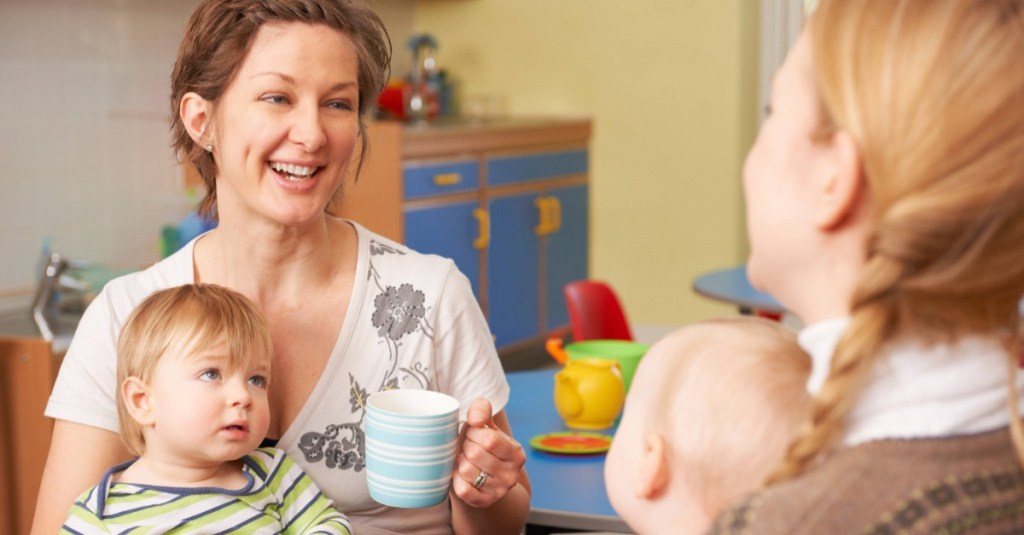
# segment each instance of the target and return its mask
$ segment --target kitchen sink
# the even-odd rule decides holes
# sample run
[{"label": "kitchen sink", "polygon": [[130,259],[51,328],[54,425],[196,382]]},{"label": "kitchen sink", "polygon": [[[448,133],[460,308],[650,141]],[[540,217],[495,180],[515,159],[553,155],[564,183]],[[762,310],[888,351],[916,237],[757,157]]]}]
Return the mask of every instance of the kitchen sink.
[{"label": "kitchen sink", "polygon": [[[53,331],[52,350],[55,355],[63,354],[67,349],[81,317],[81,313],[67,312],[60,312],[49,316],[49,325]],[[42,336],[29,310],[6,312],[0,315],[0,335],[7,336],[32,337],[42,337]]]}]

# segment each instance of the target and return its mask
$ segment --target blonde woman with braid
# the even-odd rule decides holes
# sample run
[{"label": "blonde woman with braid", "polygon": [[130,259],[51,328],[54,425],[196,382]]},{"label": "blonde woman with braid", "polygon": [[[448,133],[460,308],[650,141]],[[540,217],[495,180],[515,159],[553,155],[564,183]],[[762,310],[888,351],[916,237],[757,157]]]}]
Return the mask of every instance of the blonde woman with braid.
[{"label": "blonde woman with braid", "polygon": [[771,113],[745,163],[744,176],[750,244],[749,275],[756,286],[773,294],[808,325],[798,338],[814,359],[809,388],[815,399],[811,417],[763,488],[719,517],[711,533],[787,534],[882,533],[1024,533],[1024,446],[1018,398],[1024,385],[1018,366],[1020,303],[1024,282],[1024,0],[823,0],[775,79]]}]

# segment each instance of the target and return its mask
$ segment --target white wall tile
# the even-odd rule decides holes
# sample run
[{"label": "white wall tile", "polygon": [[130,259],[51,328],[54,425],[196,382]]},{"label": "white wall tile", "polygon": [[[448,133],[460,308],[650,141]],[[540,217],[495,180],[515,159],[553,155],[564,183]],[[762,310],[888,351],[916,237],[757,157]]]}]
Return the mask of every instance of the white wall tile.
[{"label": "white wall tile", "polygon": [[176,177],[180,172],[168,146],[169,76],[183,26],[197,0],[146,1],[88,0],[5,0],[0,3],[0,100],[6,103],[0,111],[0,294],[34,285],[33,272],[42,241],[48,237],[54,249],[78,258],[119,266],[142,266],[156,260],[160,226],[179,221],[191,207]]},{"label": "white wall tile", "polygon": [[[157,260],[160,227],[180,221],[193,206],[181,186],[181,170],[168,147],[169,79],[183,28],[198,0],[0,0],[0,193],[0,308],[12,301],[11,294],[34,286],[34,269],[43,239],[49,237],[53,249],[66,255],[118,267],[140,267]],[[405,0],[380,0],[383,18],[397,19],[396,56],[403,55],[404,42],[411,27],[413,4]]]}]

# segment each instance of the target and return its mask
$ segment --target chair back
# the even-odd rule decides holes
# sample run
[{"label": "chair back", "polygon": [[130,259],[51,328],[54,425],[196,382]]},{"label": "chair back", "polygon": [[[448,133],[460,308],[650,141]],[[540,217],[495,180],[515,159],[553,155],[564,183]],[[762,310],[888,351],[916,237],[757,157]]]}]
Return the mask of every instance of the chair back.
[{"label": "chair back", "polygon": [[574,341],[601,339],[620,340],[633,340],[633,335],[624,311],[617,296],[611,287],[605,282],[593,280],[578,280],[566,284],[563,289],[573,337]]}]

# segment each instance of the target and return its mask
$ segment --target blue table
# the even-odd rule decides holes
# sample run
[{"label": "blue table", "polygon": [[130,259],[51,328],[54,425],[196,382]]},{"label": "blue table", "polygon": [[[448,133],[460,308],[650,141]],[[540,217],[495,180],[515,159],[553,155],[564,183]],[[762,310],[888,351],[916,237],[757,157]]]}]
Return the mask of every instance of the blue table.
[{"label": "blue table", "polygon": [[[603,475],[605,455],[557,455],[538,451],[529,446],[530,438],[540,434],[569,430],[557,413],[553,401],[554,375],[558,369],[541,369],[508,373],[507,378],[511,388],[511,398],[505,410],[516,440],[521,443],[526,451],[526,467],[532,486],[531,508],[528,518],[529,524],[561,528],[629,533],[631,529],[614,511],[607,497]],[[610,429],[602,432],[612,435],[614,431]]]},{"label": "blue table", "polygon": [[785,311],[784,307],[770,295],[762,292],[752,287],[747,277],[745,265],[719,270],[700,275],[693,281],[693,290],[700,295],[713,299],[737,305],[743,313],[766,313],[774,315],[782,315]]}]

